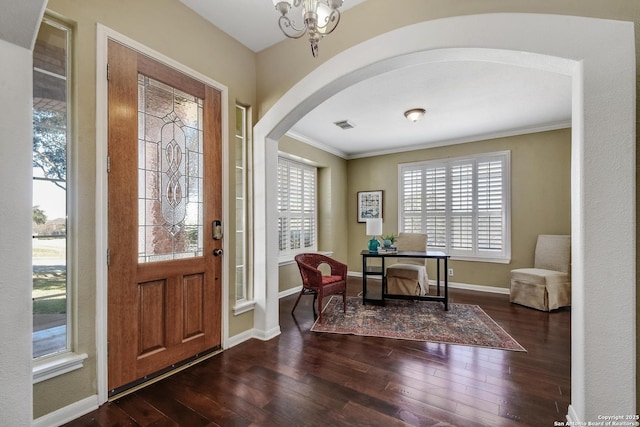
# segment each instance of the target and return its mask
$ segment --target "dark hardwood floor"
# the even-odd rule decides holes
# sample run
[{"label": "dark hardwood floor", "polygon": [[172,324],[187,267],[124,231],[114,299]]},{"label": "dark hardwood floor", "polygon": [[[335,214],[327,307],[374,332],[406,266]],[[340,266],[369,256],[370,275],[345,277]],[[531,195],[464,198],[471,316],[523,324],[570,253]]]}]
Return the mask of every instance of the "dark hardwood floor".
[{"label": "dark hardwood floor", "polygon": [[[547,313],[510,304],[507,296],[451,289],[452,302],[478,304],[528,351],[514,352],[473,347],[335,334],[317,334],[309,331],[313,321],[311,297],[303,297],[293,318],[290,311],[296,296],[284,297],[280,303],[282,335],[267,342],[250,340],[159,382],[109,403],[66,425],[74,426],[466,426],[553,426],[555,421],[564,421],[570,399],[570,309]],[[355,296],[361,289],[361,279],[349,278],[349,294]]]}]

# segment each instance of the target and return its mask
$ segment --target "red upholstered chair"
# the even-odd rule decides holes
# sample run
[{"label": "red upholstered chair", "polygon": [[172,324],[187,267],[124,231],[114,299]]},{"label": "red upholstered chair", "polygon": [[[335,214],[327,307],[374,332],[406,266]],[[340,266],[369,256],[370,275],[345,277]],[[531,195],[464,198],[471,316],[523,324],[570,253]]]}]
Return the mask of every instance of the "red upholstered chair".
[{"label": "red upholstered chair", "polygon": [[[296,256],[295,259],[299,268],[303,283],[303,287],[292,309],[292,315],[302,295],[314,295],[314,303],[313,307],[315,315],[315,307],[316,299],[319,315],[319,322],[322,322],[322,302],[324,297],[333,294],[342,294],[343,300],[343,309],[346,314],[346,285],[347,265],[339,262],[325,255],[314,253],[304,253]],[[330,270],[330,274],[324,276],[319,267],[324,264],[328,265]]]}]

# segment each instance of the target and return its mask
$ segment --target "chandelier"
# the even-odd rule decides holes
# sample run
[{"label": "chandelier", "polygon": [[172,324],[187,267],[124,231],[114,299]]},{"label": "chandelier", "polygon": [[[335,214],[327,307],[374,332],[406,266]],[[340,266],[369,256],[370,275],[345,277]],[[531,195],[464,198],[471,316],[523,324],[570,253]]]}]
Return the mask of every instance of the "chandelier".
[{"label": "chandelier", "polygon": [[287,37],[297,39],[308,33],[312,53],[313,57],[317,57],[318,51],[318,42],[326,35],[330,34],[337,26],[340,20],[341,13],[338,9],[343,4],[343,0],[273,0],[275,7],[281,14],[278,22],[282,31]]}]

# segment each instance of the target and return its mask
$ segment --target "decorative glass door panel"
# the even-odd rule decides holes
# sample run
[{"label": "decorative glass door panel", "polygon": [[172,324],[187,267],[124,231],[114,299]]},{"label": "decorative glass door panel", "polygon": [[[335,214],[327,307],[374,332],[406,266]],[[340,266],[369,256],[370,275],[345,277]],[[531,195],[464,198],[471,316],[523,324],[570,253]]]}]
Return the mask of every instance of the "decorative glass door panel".
[{"label": "decorative glass door panel", "polygon": [[202,194],[203,172],[203,100],[138,73],[139,167],[139,226],[139,263],[203,256],[203,205]]}]

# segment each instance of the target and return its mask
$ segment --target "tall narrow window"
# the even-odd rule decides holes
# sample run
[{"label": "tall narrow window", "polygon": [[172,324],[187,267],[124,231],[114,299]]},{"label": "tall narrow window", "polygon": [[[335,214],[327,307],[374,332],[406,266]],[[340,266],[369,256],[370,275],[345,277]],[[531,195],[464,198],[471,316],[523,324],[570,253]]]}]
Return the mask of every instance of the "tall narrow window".
[{"label": "tall narrow window", "polygon": [[458,259],[482,260],[500,262],[506,262],[510,257],[509,202],[509,152],[501,152],[460,158],[422,162],[399,165],[400,194],[399,213],[401,231],[427,233],[429,249],[443,250]]},{"label": "tall narrow window", "polygon": [[240,106],[236,106],[235,165],[235,180],[236,184],[235,197],[236,227],[235,287],[235,297],[237,303],[248,299],[247,290],[247,235],[246,237],[247,210],[247,108]]},{"label": "tall narrow window", "polygon": [[313,251],[317,250],[316,233],[316,191],[317,171],[315,167],[280,157],[278,163],[278,222],[279,252],[280,256],[289,256],[302,252]]},{"label": "tall narrow window", "polygon": [[69,29],[55,22],[44,20],[39,30],[33,56],[33,250],[32,254],[33,274],[33,357],[37,358],[69,350],[70,322],[69,278],[72,267],[69,262],[70,240],[67,224],[68,219],[67,202],[68,182],[68,159],[70,136],[69,116],[69,52],[70,34]]}]

